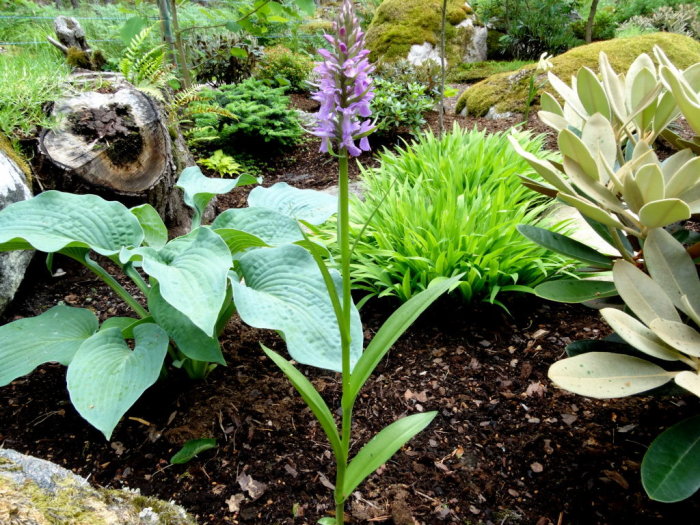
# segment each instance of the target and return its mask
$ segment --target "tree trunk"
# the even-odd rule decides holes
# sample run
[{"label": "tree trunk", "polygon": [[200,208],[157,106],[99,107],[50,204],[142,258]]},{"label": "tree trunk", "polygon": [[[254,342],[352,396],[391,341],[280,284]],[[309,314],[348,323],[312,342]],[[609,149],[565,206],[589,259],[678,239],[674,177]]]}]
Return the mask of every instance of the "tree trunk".
[{"label": "tree trunk", "polygon": [[55,189],[77,193],[95,193],[109,199],[118,200],[130,206],[146,203],[153,205],[169,227],[179,228],[189,226],[189,212],[182,202],[181,194],[173,188],[181,169],[194,163],[180,132],[174,127],[169,131],[167,118],[159,103],[125,81],[121,75],[90,73],[74,74],[73,82],[96,86],[93,91],[88,91],[57,101],[51,113],[59,118],[58,128],[43,131],[39,138],[39,158],[37,164],[37,177],[44,189]]},{"label": "tree trunk", "polygon": [[587,21],[585,31],[585,39],[586,43],[591,43],[592,39],[592,33],[596,11],[598,6],[599,0],[592,0],[592,1]]}]

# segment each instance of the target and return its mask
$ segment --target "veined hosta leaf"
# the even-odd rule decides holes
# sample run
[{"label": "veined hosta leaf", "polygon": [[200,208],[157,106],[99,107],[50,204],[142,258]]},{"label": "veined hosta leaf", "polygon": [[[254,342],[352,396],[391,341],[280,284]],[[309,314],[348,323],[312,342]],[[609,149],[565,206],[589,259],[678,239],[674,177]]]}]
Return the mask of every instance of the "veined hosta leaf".
[{"label": "veined hosta leaf", "polygon": [[160,293],[160,286],[156,283],[149,292],[148,299],[148,308],[156,322],[165,330],[169,337],[173,339],[179,350],[190,359],[197,361],[201,361],[225,365],[225,360],[222,354],[216,334],[212,336],[207,335],[186,316],[163,299]]},{"label": "veined hosta leaf", "polygon": [[[672,235],[665,230],[660,228],[649,231],[644,247],[644,253],[647,263],[647,268],[651,276],[661,287],[671,299],[677,308],[690,316],[700,316],[700,282],[695,265],[683,245],[674,239]],[[681,300],[682,296],[687,296],[689,304]]]},{"label": "veined hosta leaf", "polygon": [[67,371],[67,383],[72,403],[83,418],[103,433],[108,440],[119,420],[148,387],[157,381],[167,351],[168,341],[167,334],[156,324],[145,324],[135,327],[135,347],[133,351],[127,346],[118,328],[98,332],[84,342],[76,353]]},{"label": "veined hosta leaf", "polygon": [[650,498],[662,502],[671,503],[683,500],[693,495],[700,487],[700,416],[694,416],[675,425],[665,431],[656,438],[647,451],[642,462],[641,469],[642,484]]},{"label": "veined hosta leaf", "polygon": [[221,229],[229,229],[241,231],[257,237],[267,245],[272,246],[283,244],[290,244],[304,239],[303,235],[297,222],[292,218],[267,208],[259,207],[251,207],[251,208],[231,209],[225,211],[217,217],[210,227],[217,232]]},{"label": "veined hosta leaf", "polygon": [[249,207],[256,207],[267,208],[297,220],[302,220],[314,225],[322,224],[337,212],[337,198],[326,193],[313,190],[295,188],[281,181],[268,188],[258,187],[252,190],[248,198]]},{"label": "veined hosta leaf", "polygon": [[166,227],[158,213],[150,204],[144,204],[130,209],[131,213],[136,216],[145,234],[145,242],[151,247],[155,249],[160,249],[167,243],[168,237],[168,232]]},{"label": "veined hosta leaf", "polygon": [[221,178],[217,179],[207,177],[203,175],[200,168],[196,166],[191,166],[184,169],[179,178],[176,186],[182,189],[184,193],[184,202],[196,211],[193,220],[193,227],[199,226],[203,212],[210,201],[215,195],[228,193],[235,187],[258,183],[261,181],[250,175],[245,174],[233,179],[225,179]]},{"label": "veined hosta leaf", "polygon": [[100,254],[108,256],[118,253],[123,246],[139,246],[143,240],[144,234],[137,218],[121,203],[107,201],[95,195],[78,195],[53,191],[46,191],[31,199],[14,203],[0,211],[0,250],[33,248],[46,252],[55,252],[67,247],[80,247],[89,248]]},{"label": "veined hosta leaf", "polygon": [[58,305],[36,317],[22,319],[0,326],[0,386],[4,386],[17,378],[27,374],[41,364],[54,361],[68,366],[81,344],[98,330],[98,320],[90,310]]},{"label": "veined hosta leaf", "polygon": [[618,292],[627,305],[647,327],[654,319],[659,318],[680,322],[681,320],[672,302],[658,283],[657,283],[643,272],[627,261],[618,260],[613,266],[613,278]]},{"label": "veined hosta leaf", "polygon": [[646,354],[659,359],[670,361],[678,360],[680,356],[677,352],[667,347],[655,333],[646,326],[624,312],[614,308],[603,308],[601,314],[605,320],[618,335],[629,344],[638,350]]},{"label": "veined hosta leaf", "polygon": [[[301,363],[341,372],[342,364],[338,323],[320,271],[310,253],[302,247],[295,245],[284,245],[279,247],[254,249],[242,255],[239,262],[244,283],[234,283],[234,301],[242,320],[253,327],[278,330],[283,333],[291,357]],[[351,316],[351,368],[362,354],[363,334],[359,314],[353,306]],[[331,271],[339,296],[341,285],[339,273]]]},{"label": "veined hosta leaf", "polygon": [[675,374],[645,360],[636,357],[606,352],[590,352],[556,362],[549,368],[548,375],[555,384],[564,389],[577,394],[602,399],[628,396],[647,391],[660,386],[670,381]]},{"label": "veined hosta leaf", "polygon": [[175,308],[185,315],[208,336],[214,335],[214,329],[226,292],[227,275],[231,264],[231,254],[225,242],[215,233],[207,228],[201,227],[185,236],[174,239],[159,251],[143,250],[143,270],[159,282],[162,297]]},{"label": "veined hosta leaf", "polygon": [[666,226],[675,222],[688,219],[691,215],[690,207],[683,200],[672,198],[646,203],[639,211],[639,218],[641,223],[648,228],[658,228]]},{"label": "veined hosta leaf", "polygon": [[671,321],[663,319],[656,319],[650,323],[650,328],[667,344],[685,354],[697,357],[700,357],[700,334],[690,326],[681,322]]},{"label": "veined hosta leaf", "polygon": [[416,414],[399,419],[383,429],[363,447],[351,461],[348,467],[342,492],[342,497],[347,498],[362,481],[388,460],[407,442],[426,427],[436,416],[438,412],[429,412]]}]

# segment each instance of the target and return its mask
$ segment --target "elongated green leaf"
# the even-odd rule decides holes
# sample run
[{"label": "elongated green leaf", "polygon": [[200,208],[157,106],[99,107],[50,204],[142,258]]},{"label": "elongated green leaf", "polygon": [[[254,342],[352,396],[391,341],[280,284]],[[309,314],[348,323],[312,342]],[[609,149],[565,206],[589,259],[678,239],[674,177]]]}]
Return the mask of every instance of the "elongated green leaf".
[{"label": "elongated green leaf", "polygon": [[586,67],[581,67],[577,74],[577,93],[584,108],[589,115],[602,114],[606,119],[611,119],[611,110],[603,87],[593,71]]},{"label": "elongated green leaf", "polygon": [[621,338],[640,351],[646,354],[656,358],[668,361],[673,361],[678,360],[680,356],[677,352],[670,348],[650,329],[626,313],[614,308],[605,308],[601,310],[601,314],[606,321]]},{"label": "elongated green leaf", "polygon": [[130,209],[131,213],[136,216],[145,234],[145,242],[151,247],[155,249],[160,249],[167,243],[168,237],[168,231],[162,219],[156,210],[149,204],[144,204]]},{"label": "elongated green leaf", "polygon": [[588,280],[568,279],[546,282],[535,287],[535,294],[540,297],[553,301],[569,303],[578,303],[617,295],[614,283],[610,281]]},{"label": "elongated green leaf", "polygon": [[680,318],[672,302],[666,294],[661,286],[643,272],[627,261],[618,260],[615,264],[613,270],[613,277],[617,290],[629,308],[634,312],[637,317],[648,326],[654,319],[661,318],[680,322]]},{"label": "elongated green leaf", "polygon": [[288,361],[272,350],[262,345],[261,346],[266,354],[284,373],[312,411],[322,427],[330,443],[336,457],[341,457],[341,453],[342,449],[340,436],[335,422],[328,406],[309,380]]},{"label": "elongated green leaf", "polygon": [[171,457],[170,462],[172,464],[183,464],[188,462],[200,453],[217,447],[216,439],[208,438],[201,438],[187,441],[179,451]]},{"label": "elongated green leaf", "polygon": [[207,228],[198,228],[189,234],[172,240],[161,251],[147,249],[143,251],[143,270],[158,281],[162,297],[175,308],[185,315],[208,336],[212,336],[226,292],[227,275],[231,264],[231,254],[225,242],[215,233]]},{"label": "elongated green leaf", "polygon": [[428,412],[409,416],[399,419],[383,429],[362,448],[352,460],[348,466],[344,485],[342,489],[342,497],[347,498],[361,482],[389,459],[407,442],[426,427],[436,416],[438,412]]},{"label": "elongated green leaf", "polygon": [[[647,263],[647,268],[654,281],[658,283],[673,302],[676,307],[688,315],[693,315],[693,310],[700,316],[700,283],[695,265],[683,245],[676,240],[670,233],[663,229],[654,229],[649,232],[644,247],[644,253]],[[691,308],[687,308],[681,298],[686,295],[691,302]]]},{"label": "elongated green leaf", "polygon": [[676,375],[674,379],[676,384],[681,387],[699,397],[700,397],[700,376],[697,372],[685,370],[680,372]]},{"label": "elongated green leaf", "polygon": [[148,307],[154,319],[175,343],[180,351],[189,358],[193,360],[226,365],[225,360],[220,348],[219,342],[216,336],[208,336],[186,316],[163,299],[160,293],[160,287],[157,282],[151,289],[148,296]]},{"label": "elongated green leaf", "polygon": [[259,183],[260,180],[249,175],[245,174],[233,179],[214,178],[210,178],[203,175],[200,168],[196,166],[191,166],[183,170],[179,178],[176,186],[182,189],[184,193],[184,202],[189,206],[194,209],[195,213],[193,220],[193,228],[198,227],[201,223],[201,218],[207,205],[215,195],[227,193],[236,187],[252,184]]},{"label": "elongated green leaf", "polygon": [[269,247],[266,243],[258,237],[254,235],[238,230],[224,228],[214,230],[217,235],[219,235],[226,244],[231,254],[233,260],[237,260],[241,254],[250,248]]},{"label": "elongated green leaf", "polygon": [[581,214],[605,225],[608,226],[619,229],[624,229],[624,225],[617,219],[600,208],[590,201],[573,195],[561,194],[560,192],[559,198],[568,204],[576,208]]},{"label": "elongated green leaf", "polygon": [[127,317],[112,317],[105,320],[100,327],[100,332],[112,328],[119,328],[122,332],[136,322],[138,322],[138,319]]},{"label": "elongated green leaf", "polygon": [[690,208],[687,203],[682,200],[674,198],[670,198],[647,203],[639,210],[639,218],[641,223],[648,228],[658,228],[666,226],[675,222],[690,218],[691,214]]},{"label": "elongated green leaf", "polygon": [[694,494],[700,487],[700,416],[694,416],[671,427],[657,437],[647,451],[642,462],[641,469],[642,484],[649,497],[655,500],[670,503],[683,500]]},{"label": "elongated green leaf", "polygon": [[670,381],[675,374],[645,360],[627,355],[605,352],[592,352],[557,361],[549,368],[548,376],[559,387],[577,394],[600,399],[623,397],[640,393],[660,386]]},{"label": "elongated green leaf", "polygon": [[669,181],[666,189],[668,197],[679,197],[696,185],[700,179],[698,175],[700,172],[700,157],[695,157],[690,160],[678,168],[672,175]]},{"label": "elongated green leaf", "polygon": [[346,395],[351,404],[356,398],[360,390],[381,360],[396,341],[410,326],[418,317],[426,309],[443,294],[459,283],[460,276],[455,276],[449,279],[434,283],[402,305],[388,318],[377,332],[358,361],[351,375],[348,391]]},{"label": "elongated green leaf", "polygon": [[89,248],[103,255],[109,256],[118,253],[123,246],[135,247],[140,245],[145,237],[136,217],[121,203],[107,201],[95,195],[78,195],[53,191],[46,191],[31,199],[14,203],[0,211],[0,251],[32,247],[40,251],[55,252],[67,247],[76,247]]},{"label": "elongated green leaf", "polygon": [[54,361],[67,366],[82,343],[98,330],[98,320],[90,310],[59,305],[52,308],[36,317],[22,319],[0,326],[0,386],[4,386],[15,379],[27,374],[41,364]]},{"label": "elongated green leaf", "polygon": [[700,333],[689,325],[679,322],[662,319],[656,319],[651,322],[650,327],[657,336],[667,344],[685,354],[700,358]]},{"label": "elongated green leaf", "polygon": [[659,164],[648,164],[641,167],[637,172],[635,180],[643,200],[646,204],[653,201],[661,200],[665,198],[665,181]]},{"label": "elongated green leaf", "polygon": [[[260,248],[249,251],[242,255],[239,262],[244,283],[234,282],[234,300],[241,319],[251,326],[277,330],[283,332],[290,355],[298,362],[322,368],[338,371],[342,371],[342,363],[338,323],[322,276],[311,254],[302,247],[295,245],[283,245],[275,248]],[[351,370],[362,353],[363,339],[362,327],[357,309],[353,306],[351,313]],[[339,297],[342,288],[339,273],[331,271]]]},{"label": "elongated green leaf", "polygon": [[168,335],[156,324],[146,324],[135,327],[135,347],[133,351],[127,346],[118,328],[98,332],[83,343],[76,353],[68,368],[66,380],[72,403],[83,418],[100,430],[108,440],[119,420],[148,387],[158,379],[168,345]]},{"label": "elongated green leaf", "polygon": [[596,181],[600,180],[600,176],[597,164],[592,154],[581,139],[571,131],[566,129],[560,132],[558,136],[558,146],[564,156],[570,158],[576,162],[587,176]]},{"label": "elongated green leaf", "polygon": [[521,234],[537,244],[548,249],[567,256],[587,263],[599,268],[604,268],[608,269],[612,268],[612,257],[605,255],[582,243],[558,233],[534,226],[524,224],[521,224],[516,227]]},{"label": "elongated green leaf", "polygon": [[563,174],[554,167],[550,161],[539,159],[523,149],[514,137],[509,136],[508,139],[515,151],[530,164],[531,167],[547,182],[561,192],[571,194],[575,193],[573,189],[563,178]]},{"label": "elongated green leaf", "polygon": [[313,190],[295,188],[281,181],[268,188],[258,187],[252,190],[248,198],[249,207],[256,207],[267,208],[297,220],[302,220],[314,225],[322,224],[337,212],[337,197],[326,193]]},{"label": "elongated green leaf", "polygon": [[257,207],[234,209],[227,210],[218,216],[211,226],[217,233],[221,229],[229,229],[241,231],[256,237],[269,246],[291,243],[303,240],[303,235],[297,222],[292,218],[267,208]]},{"label": "elongated green leaf", "polygon": [[301,11],[308,15],[313,15],[315,10],[315,4],[313,0],[293,0],[297,5]]}]

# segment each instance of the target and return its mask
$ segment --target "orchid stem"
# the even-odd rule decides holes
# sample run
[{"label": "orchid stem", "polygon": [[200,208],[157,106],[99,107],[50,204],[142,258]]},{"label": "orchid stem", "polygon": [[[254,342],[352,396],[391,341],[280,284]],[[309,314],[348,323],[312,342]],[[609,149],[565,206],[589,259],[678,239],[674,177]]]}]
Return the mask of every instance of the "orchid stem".
[{"label": "orchid stem", "polygon": [[340,249],[342,288],[342,304],[341,311],[342,317],[338,323],[344,328],[340,330],[341,338],[342,366],[342,395],[341,406],[342,410],[341,431],[341,457],[336,458],[337,469],[335,493],[336,511],[336,523],[340,524],[344,523],[344,509],[346,496],[344,492],[345,475],[347,470],[352,420],[352,404],[346,400],[346,394],[349,390],[350,374],[350,324],[351,302],[349,216],[349,195],[348,152],[344,147],[339,150],[339,203],[338,240]]}]

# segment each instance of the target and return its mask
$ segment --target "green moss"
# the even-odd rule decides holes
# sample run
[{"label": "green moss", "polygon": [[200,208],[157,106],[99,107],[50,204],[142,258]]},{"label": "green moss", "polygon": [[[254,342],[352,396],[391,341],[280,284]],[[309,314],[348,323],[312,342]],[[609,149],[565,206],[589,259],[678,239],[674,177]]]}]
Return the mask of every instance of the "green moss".
[{"label": "green moss", "polygon": [[459,63],[456,67],[452,68],[448,76],[448,81],[455,83],[466,83],[479,81],[498,73],[515,71],[526,65],[533,63],[529,61],[513,60],[515,61],[488,61],[469,63]]},{"label": "green moss", "polygon": [[[407,56],[412,45],[419,45],[427,42],[437,47],[439,41],[441,0],[385,0],[377,10],[367,32],[366,43],[370,52],[370,60],[375,61],[380,60],[390,62]],[[464,36],[464,31],[455,27],[467,17],[462,0],[448,0],[448,6],[446,35],[448,64],[457,63],[461,40]]]},{"label": "green moss", "polygon": [[9,159],[15,163],[24,174],[28,185],[31,189],[33,178],[32,171],[29,165],[19,152],[18,153],[19,146],[15,146],[4,136],[0,133],[0,152],[6,155]]},{"label": "green moss", "polygon": [[[598,68],[598,58],[601,51],[606,53],[613,68],[618,72],[624,72],[639,54],[644,53],[652,54],[653,45],[659,45],[675,65],[682,69],[700,61],[700,43],[689,37],[672,33],[653,33],[630,38],[609,40],[574,48],[552,60],[554,66],[553,73],[566,82],[582,67],[586,66],[597,72]],[[457,104],[456,111],[460,112],[466,107],[470,115],[484,116],[492,106],[499,112],[523,112],[527,95],[530,75],[537,65],[533,64],[523,67],[514,73],[506,72],[494,75],[468,88],[461,96]],[[545,90],[552,91],[545,86]]]}]

